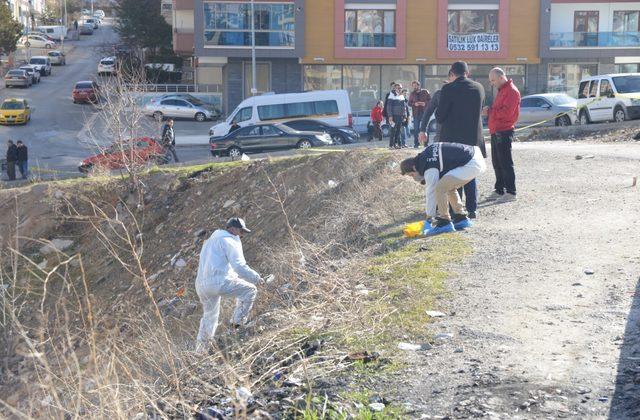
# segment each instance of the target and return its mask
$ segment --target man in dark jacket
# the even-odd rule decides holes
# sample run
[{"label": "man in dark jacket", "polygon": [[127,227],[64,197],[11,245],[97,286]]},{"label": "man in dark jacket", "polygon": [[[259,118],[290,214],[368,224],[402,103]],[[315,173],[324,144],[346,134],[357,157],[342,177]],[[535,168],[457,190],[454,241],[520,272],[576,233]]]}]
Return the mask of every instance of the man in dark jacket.
[{"label": "man in dark jacket", "polygon": [[[438,107],[441,93],[441,89],[437,89],[431,97],[431,99],[422,116],[419,127],[419,143],[425,146],[432,143],[441,141],[439,139],[441,131],[441,127],[438,123],[436,131],[432,138],[427,138],[428,125],[432,115],[433,115]],[[442,81],[442,86],[456,79],[454,75],[449,71],[448,79]]]},{"label": "man in dark jacket", "polygon": [[[485,97],[484,89],[482,85],[469,79],[468,65],[464,62],[454,62],[450,71],[456,79],[442,87],[438,106],[435,113],[437,122],[441,127],[440,141],[459,143],[479,147],[485,159],[487,155],[482,130],[481,112]],[[465,202],[470,218],[475,218],[477,209],[477,189],[476,180],[474,179],[464,186]]]},{"label": "man in dark jacket", "polygon": [[17,140],[17,165],[21,175],[22,179],[28,179],[28,148],[21,140]]},{"label": "man in dark jacket", "polygon": [[396,84],[394,89],[390,94],[387,100],[387,111],[389,123],[391,127],[391,132],[389,146],[391,148],[401,148],[402,142],[402,131],[405,129],[403,125],[407,118],[407,106],[405,97],[401,94],[402,88],[401,84]]},{"label": "man in dark jacket", "polygon": [[396,85],[396,81],[394,81],[390,83],[390,91],[386,93],[384,101],[383,109],[382,113],[384,118],[387,123],[388,124],[389,124],[388,103],[388,99],[390,95],[394,90]]},{"label": "man in dark jacket", "polygon": [[165,158],[167,162],[171,160],[171,156],[173,156],[175,162],[179,162],[175,149],[175,133],[173,127],[174,123],[174,119],[168,119],[162,130],[162,135],[161,139],[162,145],[165,149]]},{"label": "man in dark jacket", "polygon": [[16,145],[14,144],[12,140],[8,140],[7,144],[8,148],[6,154],[7,169],[7,173],[9,181],[13,181],[16,180],[15,167],[18,157],[18,153]]},{"label": "man in dark jacket", "polygon": [[419,81],[413,81],[412,86],[413,90],[410,95],[408,104],[412,109],[412,115],[414,127],[413,133],[414,139],[414,147],[419,148],[419,126],[424,112],[431,100],[431,96],[428,90],[422,89]]}]

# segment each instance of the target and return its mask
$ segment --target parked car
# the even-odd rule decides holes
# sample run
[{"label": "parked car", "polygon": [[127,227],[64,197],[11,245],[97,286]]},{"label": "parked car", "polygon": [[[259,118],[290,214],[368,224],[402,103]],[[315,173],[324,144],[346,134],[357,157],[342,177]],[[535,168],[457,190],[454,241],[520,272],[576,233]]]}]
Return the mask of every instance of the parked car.
[{"label": "parked car", "polygon": [[55,44],[59,42],[60,40],[59,38],[57,39],[50,35],[45,32],[41,31],[31,31],[26,35],[36,35],[41,37],[45,39],[54,43]]},{"label": "parked car", "polygon": [[526,96],[521,98],[520,116],[517,125],[522,126],[538,123],[544,121],[548,121],[542,125],[546,125],[567,126],[576,124],[578,119],[577,114],[577,100],[563,93],[546,93]]},{"label": "parked car", "polygon": [[98,65],[97,70],[98,75],[113,75],[117,74],[116,63],[116,57],[105,57],[100,60]]},{"label": "parked car", "polygon": [[102,9],[98,9],[94,11],[94,16],[99,18],[100,19],[104,19],[106,15],[104,11]]},{"label": "parked car", "polygon": [[89,23],[85,23],[79,26],[79,34],[82,35],[93,35],[94,32],[93,25]]},{"label": "parked car", "polygon": [[332,140],[333,144],[341,144],[356,143],[359,139],[359,135],[355,130],[350,127],[335,127],[321,121],[306,119],[302,119],[300,120],[295,120],[282,123],[285,125],[297,131],[308,131],[323,132],[329,134]]},{"label": "parked car", "polygon": [[143,111],[146,115],[152,116],[158,120],[161,120],[166,117],[177,118],[193,119],[199,122],[212,119],[218,115],[203,103],[195,104],[184,99],[170,97],[163,99],[156,99],[151,101],[144,106]]},{"label": "parked car", "polygon": [[94,30],[99,28],[97,19],[93,18],[87,18],[84,23],[86,24],[90,24],[92,25],[92,29],[94,29]]},{"label": "parked car", "polygon": [[[161,164],[166,163],[164,148],[160,145],[158,141],[149,137],[143,137],[130,140],[121,144],[114,144],[100,153],[85,159],[79,163],[78,170],[82,173],[87,173],[97,168],[107,169],[111,170],[124,168],[131,163],[139,165],[149,162]],[[133,149],[133,160],[132,157],[132,147]]]},{"label": "parked car", "polygon": [[29,64],[34,65],[39,72],[41,76],[49,76],[51,73],[51,62],[48,56],[34,56],[29,60]]},{"label": "parked car", "polygon": [[32,110],[26,99],[13,98],[9,98],[4,100],[0,106],[0,124],[4,125],[27,124],[31,119]]},{"label": "parked car", "polygon": [[242,153],[249,153],[282,149],[298,148],[302,149],[321,146],[331,145],[333,143],[328,133],[300,131],[294,130],[281,123],[275,123],[273,124],[262,124],[239,128],[222,137],[210,137],[210,150],[212,155],[216,156],[225,155],[236,158],[242,155]]},{"label": "parked car", "polygon": [[34,65],[24,65],[19,68],[20,69],[24,70],[28,73],[31,78],[32,82],[32,84],[36,84],[40,82],[41,77],[40,73]]},{"label": "parked car", "polygon": [[80,81],[76,83],[76,84],[72,94],[73,103],[95,103],[99,101],[99,93],[100,91],[99,86],[96,82],[90,81]]},{"label": "parked car", "polygon": [[27,48],[42,48],[51,49],[55,47],[55,42],[44,37],[40,35],[34,35],[30,34],[20,38],[18,45]]},{"label": "parked car", "polygon": [[303,118],[309,118],[316,119],[337,127],[352,126],[353,120],[348,92],[344,90],[324,90],[299,93],[277,94],[264,94],[246,99],[239,104],[226,120],[211,127],[209,131],[209,136],[220,137],[227,134],[234,120],[242,127],[263,122],[281,122]]},{"label": "parked car", "polygon": [[54,50],[49,52],[48,55],[50,62],[53,65],[66,65],[66,56],[63,52],[58,50]]},{"label": "parked car", "polygon": [[623,73],[619,74],[609,74],[586,77],[581,80],[579,87],[577,104],[580,109],[578,116],[581,124],[609,121],[621,122],[627,120],[640,118],[640,73]]},{"label": "parked car", "polygon": [[32,79],[30,75],[25,70],[21,69],[14,69],[8,71],[4,78],[5,80],[5,87],[22,87],[29,88],[32,84]]}]

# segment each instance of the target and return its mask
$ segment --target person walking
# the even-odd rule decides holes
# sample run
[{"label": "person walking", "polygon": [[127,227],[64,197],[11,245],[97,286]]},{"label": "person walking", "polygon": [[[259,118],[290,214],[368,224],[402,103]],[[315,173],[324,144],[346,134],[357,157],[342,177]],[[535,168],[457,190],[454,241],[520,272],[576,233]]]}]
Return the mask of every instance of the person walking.
[{"label": "person walking", "polygon": [[[486,158],[486,149],[482,132],[482,123],[481,116],[485,95],[484,89],[482,85],[468,78],[469,72],[467,63],[460,61],[452,64],[450,71],[454,80],[444,85],[441,90],[438,106],[435,112],[437,123],[441,126],[440,141],[465,144],[471,146],[478,146],[481,151],[482,156]],[[477,214],[477,185],[476,180],[472,179],[464,187],[465,203],[470,218],[475,218]]]},{"label": "person walking", "polygon": [[8,181],[12,181],[16,180],[16,174],[15,169],[18,157],[18,153],[16,145],[14,144],[12,140],[8,140],[7,144],[8,146],[6,154],[6,158]]},{"label": "person walking", "polygon": [[78,31],[78,21],[76,20],[74,20],[73,24],[75,32],[76,31]]},{"label": "person walking", "polygon": [[[465,229],[473,225],[468,217],[457,190],[486,170],[486,166],[480,147],[453,143],[446,143],[438,142],[428,146],[416,157],[403,160],[400,165],[401,175],[409,175],[426,186],[426,220],[424,234],[430,236]],[[453,215],[450,214],[449,205],[453,210]]]},{"label": "person walking", "polygon": [[412,91],[409,97],[408,105],[411,107],[413,123],[414,127],[413,133],[414,139],[414,148],[418,148],[420,143],[419,140],[419,134],[422,117],[426,108],[429,104],[431,100],[431,96],[428,90],[421,88],[420,82],[416,80],[417,81],[412,82]]},{"label": "person walking", "polygon": [[173,126],[174,126],[174,120],[169,118],[163,127],[161,139],[162,145],[165,150],[165,161],[170,162],[172,155],[175,163],[179,162],[179,160],[175,150],[175,134]]},{"label": "person walking", "polygon": [[17,140],[17,165],[21,175],[22,179],[26,180],[28,177],[28,149],[26,145],[21,140]]},{"label": "person walking", "polygon": [[401,93],[402,87],[400,84],[396,84],[394,89],[388,97],[388,105],[387,105],[389,120],[389,124],[391,128],[391,132],[389,144],[389,148],[401,148],[401,139],[403,128],[403,124],[407,117],[406,112],[407,108],[405,98]]},{"label": "person walking", "polygon": [[383,113],[382,115],[383,107],[383,101],[378,101],[372,109],[370,114],[370,118],[372,126],[372,130],[369,136],[368,141],[372,141],[374,138],[378,138],[381,142],[383,139],[383,134],[381,126],[383,119]]},{"label": "person walking", "polygon": [[244,324],[256,298],[257,290],[256,285],[264,283],[262,277],[247,264],[244,257],[241,239],[245,233],[251,233],[244,220],[237,217],[228,219],[225,229],[218,229],[205,241],[201,250],[196,280],[196,290],[203,307],[203,314],[200,322],[196,346],[196,351],[202,353],[206,351],[215,334],[219,320],[220,305],[221,297],[228,296],[236,299],[235,309],[231,321],[232,328],[239,328]]},{"label": "person walking", "polygon": [[488,123],[491,136],[491,157],[496,179],[493,193],[489,196],[490,200],[499,199],[503,201],[511,201],[516,199],[515,172],[512,157],[512,143],[514,135],[514,129],[519,117],[521,94],[511,79],[507,79],[504,69],[497,67],[491,70],[489,74],[490,84],[498,89],[493,105],[483,109],[483,114],[488,116]]}]

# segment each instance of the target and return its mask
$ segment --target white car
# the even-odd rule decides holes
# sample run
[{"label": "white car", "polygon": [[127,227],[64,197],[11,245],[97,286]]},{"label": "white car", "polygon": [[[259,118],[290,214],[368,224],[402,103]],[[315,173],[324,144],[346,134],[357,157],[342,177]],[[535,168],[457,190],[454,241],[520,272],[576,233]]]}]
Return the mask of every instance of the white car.
[{"label": "white car", "polygon": [[29,64],[30,64],[36,67],[36,68],[40,73],[41,76],[49,76],[51,73],[51,62],[48,56],[34,56],[30,59]]},{"label": "white car", "polygon": [[116,63],[116,57],[106,57],[101,59],[98,65],[97,71],[98,75],[113,75],[117,74]]},{"label": "white car", "polygon": [[623,74],[608,74],[586,77],[581,80],[579,87],[577,104],[579,109],[579,120],[581,124],[610,121],[619,122],[640,118],[640,73],[625,73]]},{"label": "white car", "polygon": [[86,19],[84,23],[86,24],[90,24],[92,25],[94,30],[99,28],[97,19],[93,18],[88,18],[90,19]]},{"label": "white car", "polygon": [[21,37],[18,45],[27,48],[42,48],[51,49],[55,47],[55,43],[39,35],[33,35],[32,34]]},{"label": "white car", "polygon": [[94,17],[96,17],[100,19],[104,19],[106,15],[104,11],[100,9],[98,9],[94,11]]},{"label": "white car", "polygon": [[25,70],[29,75],[31,77],[32,83],[32,84],[36,84],[40,82],[41,76],[39,70],[33,65],[24,65],[20,67],[21,70]]}]

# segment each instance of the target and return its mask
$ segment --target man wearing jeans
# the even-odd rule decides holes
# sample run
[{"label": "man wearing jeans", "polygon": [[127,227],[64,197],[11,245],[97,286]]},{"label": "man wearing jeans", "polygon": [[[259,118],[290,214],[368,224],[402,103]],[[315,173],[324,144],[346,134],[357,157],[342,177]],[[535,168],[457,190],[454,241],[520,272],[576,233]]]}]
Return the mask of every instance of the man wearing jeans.
[{"label": "man wearing jeans", "polygon": [[512,144],[515,125],[519,118],[520,106],[520,93],[511,79],[507,79],[505,71],[497,67],[490,71],[489,78],[491,85],[497,88],[498,92],[492,106],[483,108],[483,113],[488,116],[488,123],[491,136],[491,148],[492,162],[496,178],[495,190],[488,199],[498,199],[502,201],[512,201],[516,199],[515,175],[512,157]]},{"label": "man wearing jeans", "polygon": [[421,121],[426,108],[429,104],[431,97],[428,90],[422,89],[419,81],[413,81],[412,86],[413,90],[409,97],[409,105],[412,109],[412,115],[414,128],[413,132],[414,136],[414,148],[419,148],[419,136]]}]

